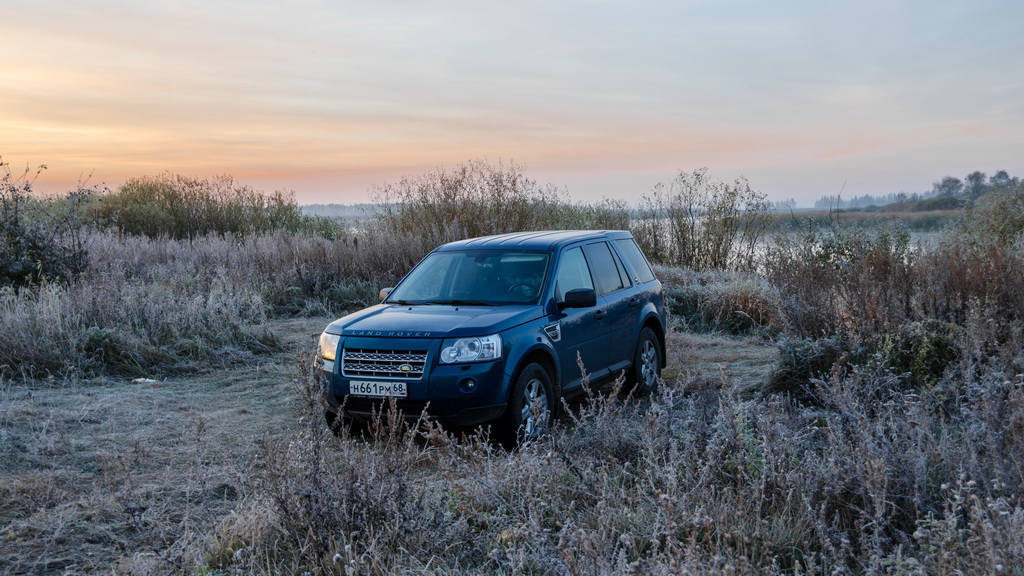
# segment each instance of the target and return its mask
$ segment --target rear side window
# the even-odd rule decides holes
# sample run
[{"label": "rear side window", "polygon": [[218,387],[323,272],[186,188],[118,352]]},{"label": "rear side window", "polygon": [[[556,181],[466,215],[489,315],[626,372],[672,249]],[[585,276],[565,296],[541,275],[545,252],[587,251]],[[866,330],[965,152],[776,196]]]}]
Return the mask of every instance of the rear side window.
[{"label": "rear side window", "polygon": [[605,241],[586,245],[584,249],[592,271],[598,290],[598,295],[604,295],[622,289],[625,285],[619,271],[619,267],[609,245]]},{"label": "rear side window", "polygon": [[630,238],[624,238],[616,241],[619,248],[632,267],[636,272],[638,282],[643,283],[648,282],[656,278],[651,268],[646,259],[634,240]]}]

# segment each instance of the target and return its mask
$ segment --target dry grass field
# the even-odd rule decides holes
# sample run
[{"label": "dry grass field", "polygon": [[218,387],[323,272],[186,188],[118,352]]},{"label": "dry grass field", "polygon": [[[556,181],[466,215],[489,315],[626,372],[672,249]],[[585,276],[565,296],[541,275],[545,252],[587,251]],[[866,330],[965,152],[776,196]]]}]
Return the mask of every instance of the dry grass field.
[{"label": "dry grass field", "polygon": [[[272,510],[262,510],[259,470],[264,466],[260,445],[286,444],[301,436],[306,418],[320,423],[319,413],[307,411],[299,384],[303,374],[297,363],[309,358],[317,335],[331,318],[317,317],[273,321],[270,327],[284,345],[281,350],[251,363],[162,379],[105,377],[72,382],[5,382],[0,393],[0,432],[3,442],[0,494],[5,504],[0,514],[0,574],[149,573],[201,573],[200,568],[216,562],[225,543],[220,540],[234,522],[265,514],[269,523]],[[778,353],[774,347],[739,337],[672,334],[666,380],[674,391],[705,394],[764,380]],[[326,458],[339,467],[350,465],[344,456],[353,449],[374,458],[378,446],[362,440],[325,440]],[[442,472],[428,462],[409,477],[414,490],[428,489]],[[503,466],[531,466],[517,461],[537,459],[534,450],[512,455],[496,451],[487,456]],[[413,445],[419,459],[429,460],[430,445],[423,440]],[[562,427],[577,426],[569,416],[559,420]]]},{"label": "dry grass field", "polygon": [[0,395],[0,434],[4,435],[0,491],[3,497],[0,573],[53,574],[86,572],[135,563],[141,557],[182,554],[187,542],[223,521],[239,503],[240,489],[258,461],[257,439],[282,438],[295,430],[300,416],[295,392],[296,358],[309,351],[325,320],[318,318],[275,322],[273,329],[286,344],[281,351],[253,362],[204,373],[157,379],[108,376],[72,382],[5,382]]},{"label": "dry grass field", "polygon": [[[619,204],[579,205],[522,177],[517,167],[475,163],[384,187],[382,211],[358,230],[300,216],[286,196],[269,197],[228,180],[141,179],[109,196],[76,191],[64,199],[35,200],[28,179],[7,173],[0,189],[0,575],[111,574],[217,576],[400,574],[764,574],[1024,574],[1024,188],[1002,189],[971,203],[936,237],[917,243],[899,220],[871,226],[802,222],[790,233],[765,236],[764,201],[746,185],[709,184],[699,170],[655,191],[635,215]],[[670,312],[667,367],[658,394],[644,398],[621,397],[613,384],[569,404],[545,437],[510,453],[474,431],[442,430],[427,420],[408,428],[393,410],[384,411],[365,437],[333,436],[322,421],[321,389],[312,362],[314,339],[333,315],[365,306],[439,242],[470,235],[561,226],[630,228],[657,265]]]}]

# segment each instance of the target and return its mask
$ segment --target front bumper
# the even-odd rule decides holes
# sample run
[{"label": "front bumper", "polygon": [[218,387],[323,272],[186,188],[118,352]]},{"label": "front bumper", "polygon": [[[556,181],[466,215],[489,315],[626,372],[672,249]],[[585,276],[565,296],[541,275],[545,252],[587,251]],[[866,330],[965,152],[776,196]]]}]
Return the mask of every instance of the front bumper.
[{"label": "front bumper", "polygon": [[[339,348],[343,349],[348,344],[358,348],[373,348],[377,350],[421,348],[426,349],[427,359],[423,375],[419,378],[400,380],[406,382],[407,396],[395,398],[395,405],[407,421],[416,421],[424,414],[448,427],[471,427],[494,421],[503,414],[509,395],[510,376],[505,373],[505,358],[489,362],[454,364],[442,364],[436,363],[441,340],[419,341],[381,339],[351,338],[349,343],[343,338]],[[349,383],[353,380],[375,380],[367,377],[350,377],[344,374],[340,353],[338,362],[324,362],[323,371],[327,387],[325,391],[329,409],[357,420],[366,421],[376,414],[386,413],[388,409],[388,398],[369,398],[350,395]],[[381,379],[388,382],[396,379]]]}]

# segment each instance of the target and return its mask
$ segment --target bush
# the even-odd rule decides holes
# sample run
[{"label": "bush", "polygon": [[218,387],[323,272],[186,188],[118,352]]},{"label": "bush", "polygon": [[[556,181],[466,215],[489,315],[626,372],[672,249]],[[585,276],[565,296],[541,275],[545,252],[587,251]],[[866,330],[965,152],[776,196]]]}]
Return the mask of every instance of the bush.
[{"label": "bush", "polygon": [[1017,246],[1000,243],[977,245],[959,235],[951,234],[933,249],[923,252],[918,256],[915,276],[918,287],[915,302],[919,320],[936,320],[952,323],[970,330],[968,335],[975,343],[974,348],[982,350],[988,347],[997,347],[1014,339],[1024,319],[1024,245]]},{"label": "bush", "polygon": [[825,378],[836,369],[842,367],[847,353],[846,346],[836,338],[823,338],[819,339],[784,339],[778,345],[780,353],[778,363],[769,376],[762,391],[766,395],[781,394],[800,402],[810,402],[815,403],[820,401],[812,381]]},{"label": "bush", "polygon": [[117,331],[106,328],[93,326],[83,329],[81,334],[76,337],[81,349],[78,357],[81,359],[79,367],[84,374],[91,375],[103,374],[109,372],[131,376],[143,376],[146,372],[142,365],[138,354],[131,351],[129,346]]},{"label": "bush", "polygon": [[[928,389],[941,384],[948,369],[969,360],[970,370],[985,370],[996,365],[1012,373],[1024,372],[1024,359],[1019,350],[1024,337],[1024,251],[1020,245],[1003,243],[993,236],[990,243],[980,243],[953,230],[938,243],[911,247],[901,230],[872,232],[835,227],[826,231],[807,229],[803,234],[779,238],[766,254],[765,275],[778,288],[789,329],[799,339],[827,338],[840,345],[847,364],[898,376],[899,387],[916,390]],[[790,376],[798,374],[800,383],[806,383],[808,374],[795,368],[818,356],[814,353],[784,354],[783,367],[773,388],[785,390],[797,384]],[[978,221],[975,230],[990,229]],[[998,211],[991,214],[995,219],[1004,215]]]},{"label": "bush", "polygon": [[651,195],[644,197],[636,219],[631,225],[631,229],[639,244],[649,258],[659,263],[690,268],[700,271],[715,269],[753,270],[758,245],[762,240],[769,221],[769,205],[764,194],[753,190],[743,178],[731,184],[711,181],[707,177],[705,168],[691,173],[680,172],[667,187],[662,183],[657,184]]},{"label": "bush", "polygon": [[1009,245],[1024,239],[1024,185],[1018,184],[1014,187],[989,193],[979,199],[973,208],[968,209],[959,232],[971,239],[973,243],[980,246],[996,244]]},{"label": "bush", "polygon": [[965,330],[957,325],[936,320],[909,322],[892,333],[882,336],[880,342],[873,346],[879,366],[895,374],[900,375],[904,387],[910,389],[922,389],[942,379],[947,369],[959,362],[965,340]]},{"label": "bush", "polygon": [[920,278],[915,276],[913,264],[916,252],[911,249],[909,234],[896,221],[890,227],[877,230],[868,230],[860,227],[846,228],[836,225],[824,230],[809,224],[800,233],[775,236],[775,242],[766,248],[762,264],[766,278],[779,292],[786,315],[787,328],[800,338],[812,338],[839,335],[854,345],[872,340],[903,323],[913,311],[914,301]]},{"label": "bush", "polygon": [[29,177],[28,169],[21,175],[12,174],[8,164],[0,160],[0,253],[0,286],[12,286],[15,290],[45,282],[66,282],[85,269],[86,255],[79,238],[77,216],[78,206],[89,192],[82,190],[69,194],[65,200],[39,200],[32,195],[32,184],[46,166],[41,166],[34,177]]},{"label": "bush", "polygon": [[395,184],[386,184],[375,189],[374,194],[379,205],[370,229],[398,238],[415,241],[424,254],[440,244],[454,240],[502,233],[534,230],[626,227],[629,215],[622,202],[606,201],[594,208],[570,203],[561,191],[552,185],[542,186],[525,176],[521,167],[515,164],[492,164],[482,161],[474,161],[448,169],[441,168],[417,177],[405,177]]},{"label": "bush", "polygon": [[303,216],[292,194],[279,191],[269,194],[235,182],[230,176],[221,176],[211,179],[203,179],[168,173],[129,179],[114,193],[102,196],[90,205],[89,215],[99,226],[112,228],[123,234],[191,240],[212,234],[223,236],[242,237],[278,230],[298,231],[306,229],[323,229],[323,219]]},{"label": "bush", "polygon": [[666,305],[674,319],[680,320],[688,330],[719,332],[731,334],[752,334],[771,335],[781,331],[783,318],[779,296],[761,277],[718,271],[699,272],[680,270],[661,269],[658,274],[665,286]]},{"label": "bush", "polygon": [[878,340],[856,348],[836,337],[817,339],[786,339],[779,343],[780,356],[763,389],[764,394],[782,394],[800,402],[820,404],[823,398],[818,382],[844,377],[852,370],[877,375],[877,382],[884,382],[884,390],[877,391],[883,396],[897,390],[920,391],[933,388],[949,375],[948,370],[960,363],[965,337],[964,329],[956,325],[933,320],[907,323],[890,333],[879,336]]}]

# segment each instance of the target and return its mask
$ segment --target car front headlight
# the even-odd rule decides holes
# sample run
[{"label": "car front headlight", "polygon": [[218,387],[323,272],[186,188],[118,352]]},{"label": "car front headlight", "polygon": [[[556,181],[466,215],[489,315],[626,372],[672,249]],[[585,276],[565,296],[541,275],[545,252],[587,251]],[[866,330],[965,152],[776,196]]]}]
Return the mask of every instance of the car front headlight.
[{"label": "car front headlight", "polygon": [[469,362],[479,362],[499,359],[502,354],[502,342],[499,335],[495,334],[481,337],[473,337],[454,339],[448,339],[443,342],[440,357],[441,364]]},{"label": "car front headlight", "polygon": [[330,334],[325,332],[321,334],[319,341],[319,355],[326,360],[332,361],[335,360],[340,339],[340,335],[334,334]]}]

